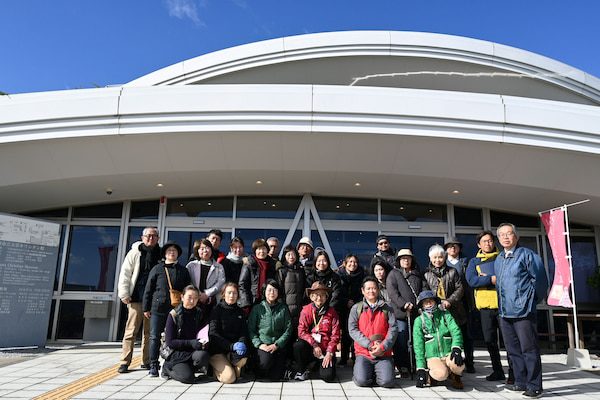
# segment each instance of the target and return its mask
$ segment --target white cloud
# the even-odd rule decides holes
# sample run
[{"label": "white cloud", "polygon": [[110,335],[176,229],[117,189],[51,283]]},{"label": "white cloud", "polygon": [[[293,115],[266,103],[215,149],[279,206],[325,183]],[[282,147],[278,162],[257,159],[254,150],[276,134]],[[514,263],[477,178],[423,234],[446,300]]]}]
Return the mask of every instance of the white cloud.
[{"label": "white cloud", "polygon": [[196,4],[194,0],[167,0],[166,3],[168,11],[170,16],[175,17],[181,19],[190,19],[195,25],[200,26],[205,26],[205,24],[200,18],[198,14],[198,10]]}]

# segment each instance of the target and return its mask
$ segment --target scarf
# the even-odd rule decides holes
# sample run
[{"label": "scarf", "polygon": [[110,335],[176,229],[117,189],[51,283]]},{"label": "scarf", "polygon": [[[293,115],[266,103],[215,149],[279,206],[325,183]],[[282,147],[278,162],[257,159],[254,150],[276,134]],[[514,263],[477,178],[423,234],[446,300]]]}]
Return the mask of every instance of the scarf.
[{"label": "scarf", "polygon": [[487,260],[494,259],[498,256],[499,252],[498,248],[494,248],[493,252],[489,253],[484,253],[480,248],[477,253],[476,258],[480,258],[481,262],[486,262]]},{"label": "scarf", "polygon": [[234,263],[238,264],[242,263],[243,257],[244,256],[237,256],[230,252],[229,252],[226,258]]},{"label": "scarf", "polygon": [[148,273],[160,260],[160,248],[157,244],[153,247],[147,247],[142,242],[138,248],[141,254],[140,257],[140,267],[141,271]]},{"label": "scarf", "polygon": [[266,277],[267,271],[269,268],[269,263],[267,259],[262,260],[255,257],[254,257],[257,262],[258,267],[259,271],[259,277],[257,291],[257,298],[261,300],[262,294],[262,289],[266,281]]}]

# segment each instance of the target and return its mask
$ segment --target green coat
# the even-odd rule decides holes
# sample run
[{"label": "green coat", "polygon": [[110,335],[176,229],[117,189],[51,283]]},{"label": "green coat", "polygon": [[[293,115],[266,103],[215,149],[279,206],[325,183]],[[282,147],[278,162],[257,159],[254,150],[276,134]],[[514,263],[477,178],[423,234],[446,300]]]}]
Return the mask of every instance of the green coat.
[{"label": "green coat", "polygon": [[269,306],[265,299],[262,302],[254,306],[249,316],[248,323],[249,336],[254,347],[257,348],[263,343],[268,345],[275,343],[279,349],[283,348],[290,339],[292,332],[292,328],[291,317],[288,308],[283,302],[279,302],[273,307]]},{"label": "green coat", "polygon": [[432,319],[423,313],[415,320],[413,328],[413,345],[417,369],[427,369],[427,359],[434,358],[440,358],[448,356],[454,347],[462,348],[463,344],[461,330],[450,313],[451,312],[435,309]]}]

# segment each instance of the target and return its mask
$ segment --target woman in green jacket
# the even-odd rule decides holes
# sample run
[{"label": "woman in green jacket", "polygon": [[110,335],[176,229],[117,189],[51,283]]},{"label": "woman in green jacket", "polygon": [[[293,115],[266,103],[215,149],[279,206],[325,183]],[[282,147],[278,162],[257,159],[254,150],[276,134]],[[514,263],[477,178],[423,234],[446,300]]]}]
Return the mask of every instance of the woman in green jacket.
[{"label": "woman in green jacket", "polygon": [[286,348],[292,333],[291,317],[288,308],[284,303],[279,301],[279,295],[281,291],[279,284],[274,280],[267,280],[262,293],[262,301],[254,306],[249,317],[248,324],[249,336],[253,346],[257,349],[257,378],[267,378],[274,381],[280,380],[285,372]]},{"label": "woman in green jacket", "polygon": [[463,341],[461,331],[451,314],[447,311],[440,308],[440,300],[431,290],[425,290],[419,294],[417,302],[421,315],[415,319],[413,330],[413,342],[417,371],[417,387],[422,388],[425,384],[428,377],[427,368],[429,372],[430,381],[432,385],[437,381],[444,381],[450,377],[452,386],[457,389],[463,389],[463,384],[461,378],[462,373],[465,368],[462,352]]}]

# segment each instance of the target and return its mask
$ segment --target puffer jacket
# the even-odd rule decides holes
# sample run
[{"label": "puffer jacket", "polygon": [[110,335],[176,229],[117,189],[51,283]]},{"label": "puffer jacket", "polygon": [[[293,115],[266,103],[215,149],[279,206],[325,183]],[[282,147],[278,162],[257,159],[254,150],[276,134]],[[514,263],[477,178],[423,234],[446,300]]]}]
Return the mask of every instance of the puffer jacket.
[{"label": "puffer jacket", "polygon": [[354,305],[350,311],[348,321],[348,328],[350,336],[354,341],[355,352],[357,356],[363,356],[369,359],[373,359],[369,352],[369,347],[372,342],[376,340],[381,341],[385,350],[383,357],[390,357],[392,354],[392,350],[397,337],[397,328],[393,311],[390,306],[379,298],[373,310],[365,300]]},{"label": "puffer jacket", "polygon": [[[240,274],[239,283],[239,296],[238,305],[243,308],[252,306],[260,302],[261,293],[258,293],[259,276],[260,272],[258,263],[254,255],[252,255],[244,258],[244,263]],[[268,257],[267,258],[269,265],[266,275],[266,280],[272,279],[276,280],[276,263],[272,258]]]},{"label": "puffer jacket", "polygon": [[[416,306],[418,294],[422,291],[423,285],[423,278],[420,272],[416,270],[412,270],[406,273],[402,268],[394,268],[388,275],[386,281],[386,287],[390,300],[390,304],[393,308],[396,319],[403,320],[407,320],[407,314],[405,307],[407,303],[411,303]],[[413,309],[413,319],[416,315],[416,309]]]},{"label": "puffer jacket", "polygon": [[341,279],[342,283],[343,293],[346,300],[352,300],[355,304],[361,301],[363,297],[361,290],[362,286],[362,281],[366,275],[363,269],[359,267],[354,272],[349,272],[344,268],[339,268],[337,272]]},{"label": "puffer jacket", "polygon": [[339,275],[329,267],[323,271],[318,270],[315,268],[311,274],[307,276],[306,282],[307,287],[311,287],[314,282],[319,281],[332,290],[327,304],[335,309],[339,316],[345,314],[344,310],[348,300],[343,292],[343,288],[341,279]]},{"label": "puffer jacket", "polygon": [[178,263],[172,264],[166,264],[162,262],[154,266],[150,272],[144,293],[143,304],[143,312],[149,311],[167,314],[172,309],[169,291],[169,284],[166,276],[165,267],[169,274],[173,289],[181,292],[187,285],[191,284],[191,279],[188,270]]},{"label": "puffer jacket", "polygon": [[480,295],[480,299],[483,298],[482,294],[487,294],[486,298],[490,299],[488,304],[480,304],[478,308],[497,309],[497,297],[495,285],[492,283],[491,279],[494,274],[494,263],[496,258],[499,253],[495,247],[493,252],[488,254],[483,252],[482,250],[479,250],[476,256],[470,260],[466,272],[465,277],[469,285],[474,291],[474,296],[477,305],[477,296]]},{"label": "puffer jacket", "polygon": [[[340,328],[340,323],[337,312],[331,307],[323,306],[319,311],[313,303],[312,303],[303,307],[300,314],[298,330],[298,337],[308,343],[313,347],[320,347],[323,353],[328,352],[335,354],[340,338],[341,333]],[[318,344],[312,335],[313,333],[317,333],[321,335],[321,340]],[[315,319],[319,324],[317,328]]]},{"label": "puffer jacket", "polygon": [[277,280],[283,291],[282,298],[283,302],[287,305],[291,315],[294,326],[297,326],[297,322],[304,303],[305,289],[306,280],[303,266],[297,261],[294,265],[284,265],[277,269]]},{"label": "puffer jacket", "polygon": [[438,286],[441,278],[446,299],[451,305],[449,311],[460,326],[467,322],[466,312],[462,302],[464,291],[463,281],[460,277],[456,269],[445,265],[440,268],[435,268],[430,263],[428,270],[424,273],[425,283],[423,290],[432,290],[436,295],[438,292]]},{"label": "puffer jacket", "polygon": [[496,278],[496,287],[498,295],[499,316],[509,318],[521,318],[536,312],[536,305],[545,298],[548,287],[547,276],[540,257],[530,249],[523,247],[517,247],[511,255],[507,257],[504,250],[498,256],[495,261],[494,267]]},{"label": "puffer jacket", "polygon": [[247,326],[246,317],[243,311],[237,304],[231,305],[227,304],[223,299],[212,309],[209,325],[209,350],[211,354],[224,354],[233,351],[233,344],[237,342],[243,342],[247,344]]},{"label": "puffer jacket", "polygon": [[261,344],[271,344],[275,343],[280,350],[287,345],[292,333],[291,317],[287,307],[283,302],[278,302],[272,306],[268,304],[266,300],[264,300],[253,307],[248,320],[248,328],[249,336],[253,346],[258,349]]},{"label": "puffer jacket", "polygon": [[417,370],[427,368],[427,359],[435,357],[438,358],[447,357],[454,347],[462,349],[463,343],[461,331],[451,314],[438,308],[433,313],[432,317],[427,316],[425,312],[415,319],[413,327],[413,344]]}]

